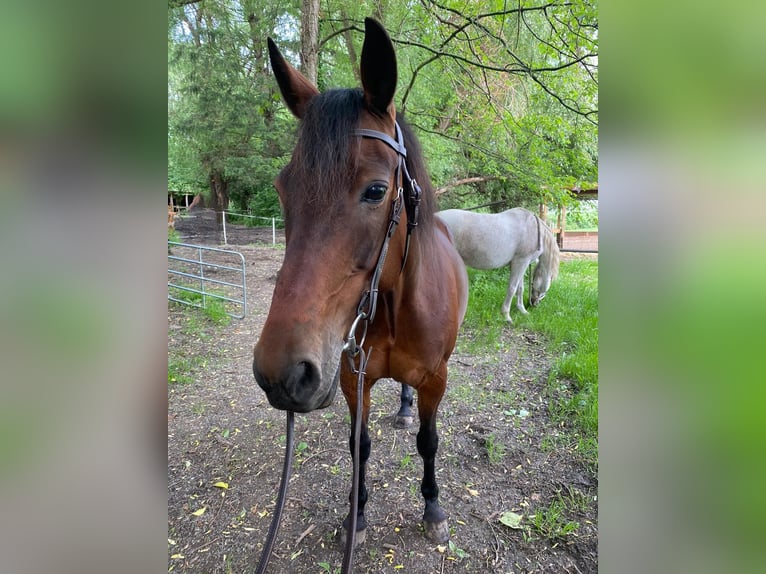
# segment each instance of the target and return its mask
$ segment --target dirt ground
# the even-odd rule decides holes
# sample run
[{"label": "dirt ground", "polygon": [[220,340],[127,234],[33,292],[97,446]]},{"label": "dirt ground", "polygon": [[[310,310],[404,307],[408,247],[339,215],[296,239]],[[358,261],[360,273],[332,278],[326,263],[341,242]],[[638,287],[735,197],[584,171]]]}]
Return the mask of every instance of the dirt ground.
[{"label": "dirt ground", "polygon": [[564,236],[563,246],[564,251],[568,249],[581,251],[583,250],[594,251],[598,251],[598,232],[567,231]]},{"label": "dirt ground", "polygon": [[[450,516],[451,542],[441,546],[430,543],[421,532],[423,503],[419,488],[423,468],[415,446],[416,424],[405,430],[394,430],[391,420],[398,407],[399,386],[390,380],[380,381],[373,389],[369,432],[373,441],[367,479],[370,497],[367,507],[368,530],[366,540],[355,552],[354,571],[360,573],[406,572],[589,573],[597,572],[597,470],[584,463],[566,426],[551,421],[547,401],[571,392],[565,383],[553,389],[547,382],[553,360],[537,334],[508,326],[494,348],[478,353],[466,351],[472,333],[463,330],[450,363],[450,385],[440,408],[437,471],[441,504]],[[237,573],[254,571],[271,521],[283,462],[285,437],[285,414],[270,407],[251,374],[252,350],[265,319],[284,249],[271,246],[271,229],[257,230],[227,226],[227,239],[246,259],[248,315],[227,325],[190,328],[190,313],[176,304],[169,305],[169,359],[189,365],[190,382],[168,384],[168,571],[190,573]],[[349,416],[340,392],[329,408],[295,418],[296,452],[285,511],[268,573],[313,574],[340,572],[343,551],[336,537],[348,507],[352,463],[348,452]],[[221,247],[219,238],[207,236],[205,216],[178,220],[176,226],[184,241]],[[522,516],[520,528],[511,528],[499,520],[508,511]],[[549,529],[534,528],[535,516],[550,520]],[[561,535],[562,524],[577,525],[570,533]]]}]

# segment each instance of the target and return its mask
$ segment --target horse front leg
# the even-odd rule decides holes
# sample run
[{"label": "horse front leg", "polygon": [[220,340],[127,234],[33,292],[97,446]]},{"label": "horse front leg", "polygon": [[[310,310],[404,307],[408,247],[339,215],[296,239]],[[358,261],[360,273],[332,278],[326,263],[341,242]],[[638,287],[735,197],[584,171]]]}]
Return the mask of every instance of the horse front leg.
[{"label": "horse front leg", "polygon": [[528,313],[524,305],[524,272],[519,281],[518,286],[516,290],[516,306],[519,311],[524,314],[528,314]]},{"label": "horse front leg", "polygon": [[400,408],[394,419],[394,428],[408,428],[412,423],[414,418],[412,413],[413,399],[413,388],[406,384],[402,383],[401,387],[400,402]]},{"label": "horse front leg", "polygon": [[446,388],[446,364],[442,364],[438,373],[426,379],[418,390],[418,410],[420,422],[420,427],[417,437],[417,448],[423,462],[424,471],[421,486],[421,492],[425,501],[425,509],[423,518],[426,537],[433,542],[440,543],[446,542],[449,538],[448,514],[440,507],[438,500],[439,489],[435,478],[435,460],[439,442],[436,427],[437,409]]},{"label": "horse front leg", "polygon": [[524,261],[512,260],[510,264],[510,278],[506,296],[502,308],[503,315],[508,322],[512,324],[510,313],[511,302],[515,294],[516,297],[516,305],[519,311],[524,314],[528,314],[523,303],[523,278],[524,272],[529,263],[528,261]]}]

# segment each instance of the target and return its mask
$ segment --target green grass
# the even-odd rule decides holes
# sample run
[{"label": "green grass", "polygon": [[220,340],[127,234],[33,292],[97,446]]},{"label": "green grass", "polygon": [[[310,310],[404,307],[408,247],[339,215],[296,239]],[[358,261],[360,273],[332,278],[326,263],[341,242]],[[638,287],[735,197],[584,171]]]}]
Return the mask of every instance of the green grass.
[{"label": "green grass", "polygon": [[469,285],[469,296],[468,305],[462,331],[465,336],[461,337],[458,343],[460,350],[472,354],[498,348],[500,335],[505,326],[505,322],[500,313],[500,308],[504,299],[509,277],[507,268],[484,271],[480,271],[468,268]]},{"label": "green grass", "polygon": [[505,455],[505,446],[497,440],[493,432],[486,437],[484,444],[490,464],[497,464],[501,462]]},{"label": "green grass", "polygon": [[543,333],[552,349],[560,358],[554,363],[552,385],[557,388],[560,381],[572,386],[572,394],[555,402],[552,409],[557,416],[573,421],[586,438],[596,440],[598,429],[598,262],[589,260],[562,262],[559,278],[553,283],[545,300],[527,316],[519,318],[518,325]]},{"label": "green grass", "polygon": [[557,538],[565,538],[579,528],[579,523],[568,520],[565,515],[570,508],[565,500],[559,496],[547,507],[540,507],[535,510],[535,514],[530,516],[531,522],[531,529],[537,534],[548,540],[554,540]]},{"label": "green grass", "polygon": [[193,374],[199,368],[203,368],[207,360],[203,357],[193,357],[189,358],[185,357],[171,356],[168,362],[168,384],[189,384],[194,382]]},{"label": "green grass", "polygon": [[[180,331],[184,336],[206,341],[210,338],[212,333],[216,332],[217,328],[229,324],[231,317],[226,312],[223,302],[207,297],[207,306],[203,308],[185,305],[169,300],[169,304],[180,310],[184,313],[180,319],[181,327]],[[195,380],[195,372],[206,367],[211,357],[207,354],[203,355],[187,356],[178,350],[168,354],[168,384],[192,384]],[[202,304],[202,297],[199,293],[180,291],[179,299],[184,299],[196,304]]]},{"label": "green grass", "polygon": [[231,318],[227,313],[226,307],[223,300],[212,297],[203,297],[200,293],[179,289],[175,289],[172,295],[176,298],[187,302],[198,307],[211,322],[218,326],[226,325],[230,322]]},{"label": "green grass", "polygon": [[549,349],[556,357],[549,383],[551,412],[555,419],[569,423],[576,431],[577,447],[586,459],[595,462],[597,454],[598,412],[598,262],[589,260],[562,261],[559,276],[553,283],[545,299],[527,315],[520,314],[513,303],[511,314],[514,324],[510,328],[500,313],[509,278],[507,268],[488,271],[469,270],[470,287],[468,308],[459,345],[460,350],[471,353],[491,351],[500,347],[503,329],[528,329],[543,334]]}]

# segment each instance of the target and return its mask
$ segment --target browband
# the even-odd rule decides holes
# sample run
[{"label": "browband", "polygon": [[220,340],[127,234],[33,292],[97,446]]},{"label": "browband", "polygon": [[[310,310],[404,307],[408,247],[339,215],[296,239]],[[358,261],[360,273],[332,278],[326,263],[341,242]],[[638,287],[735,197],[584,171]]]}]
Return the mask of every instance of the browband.
[{"label": "browband", "polygon": [[407,157],[407,152],[398,122],[395,122],[396,134],[397,140],[395,140],[386,134],[375,130],[365,129],[362,128],[354,130],[354,135],[381,140],[388,145],[403,157]]}]

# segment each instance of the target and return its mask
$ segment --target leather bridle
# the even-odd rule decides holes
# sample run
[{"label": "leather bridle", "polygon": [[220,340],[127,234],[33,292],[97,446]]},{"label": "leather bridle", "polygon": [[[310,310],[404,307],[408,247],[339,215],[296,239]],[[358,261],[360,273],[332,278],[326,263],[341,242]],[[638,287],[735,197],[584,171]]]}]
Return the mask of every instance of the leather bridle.
[{"label": "leather bridle", "polygon": [[[353,135],[382,141],[394,150],[398,156],[395,174],[396,195],[392,203],[387,231],[370,282],[370,288],[363,292],[357,311],[357,315],[353,322],[345,343],[344,348],[351,361],[357,355],[366,335],[367,325],[373,321],[377,307],[378,287],[388,251],[389,243],[399,223],[403,204],[407,214],[407,232],[404,252],[400,272],[404,269],[408,256],[411,233],[419,224],[419,207],[423,192],[416,180],[411,177],[406,163],[407,151],[399,124],[395,121],[396,139],[380,131],[361,128],[352,131]],[[365,322],[361,341],[357,344],[355,334],[361,320]],[[352,370],[355,374],[358,370],[352,365]]]},{"label": "leather bridle", "polygon": [[[399,124],[395,121],[396,139],[380,131],[360,128],[353,131],[353,135],[382,141],[394,150],[398,157],[395,177],[396,195],[392,202],[388,226],[375,268],[371,277],[369,289],[364,291],[357,309],[357,315],[352,324],[345,341],[343,349],[347,356],[351,372],[357,375],[357,395],[355,420],[351,504],[344,557],[341,574],[349,574],[353,569],[353,553],[355,545],[358,507],[359,477],[359,450],[361,434],[361,422],[363,411],[363,386],[366,367],[373,349],[369,347],[366,352],[363,348],[368,326],[373,320],[376,313],[379,283],[388,251],[389,243],[399,223],[403,204],[407,213],[407,231],[404,254],[399,273],[404,269],[407,260],[411,232],[417,227],[422,191],[416,180],[410,176],[406,163],[407,151]],[[361,340],[357,344],[356,331],[362,322]],[[404,189],[405,184],[409,190]]]}]

